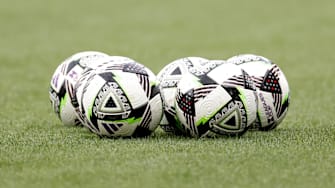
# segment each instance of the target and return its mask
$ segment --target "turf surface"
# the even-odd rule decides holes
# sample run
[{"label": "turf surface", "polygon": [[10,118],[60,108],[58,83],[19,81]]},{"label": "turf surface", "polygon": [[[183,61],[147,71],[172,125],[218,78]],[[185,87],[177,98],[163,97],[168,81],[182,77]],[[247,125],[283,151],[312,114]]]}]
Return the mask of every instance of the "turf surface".
[{"label": "turf surface", "polygon": [[[166,187],[324,187],[335,187],[335,104],[333,100],[335,85],[333,74],[335,67],[334,40],[335,42],[334,2],[330,0],[318,1],[289,0],[275,1],[256,0],[251,3],[240,1],[223,1],[219,0],[207,1],[177,0],[165,1],[159,0],[135,1],[125,0],[117,2],[100,0],[90,2],[61,0],[55,1],[30,0],[26,1],[1,1],[0,12],[0,150],[0,187]],[[48,99],[48,91],[49,81],[54,70],[61,61],[72,54],[83,50],[96,50],[115,55],[124,55],[135,59],[149,67],[156,73],[167,63],[178,58],[188,56],[200,56],[213,59],[224,59],[240,53],[253,53],[265,56],[275,61],[285,73],[291,87],[291,104],[288,115],[278,129],[270,132],[250,132],[238,139],[219,138],[215,139],[187,139],[164,134],[161,130],[157,130],[152,137],[144,139],[101,139],[84,129],[64,127],[52,112]]]}]

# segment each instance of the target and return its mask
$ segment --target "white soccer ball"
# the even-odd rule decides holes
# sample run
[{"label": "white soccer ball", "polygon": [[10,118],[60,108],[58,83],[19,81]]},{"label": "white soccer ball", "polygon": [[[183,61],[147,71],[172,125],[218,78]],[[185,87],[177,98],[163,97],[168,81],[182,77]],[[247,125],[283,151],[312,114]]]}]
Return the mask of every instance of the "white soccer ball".
[{"label": "white soccer ball", "polygon": [[94,133],[101,136],[114,137],[141,137],[150,135],[157,127],[162,117],[163,111],[162,102],[158,87],[156,85],[156,77],[150,70],[143,65],[136,62],[130,59],[117,60],[113,59],[112,62],[92,70],[86,70],[83,74],[82,78],[78,81],[75,87],[75,91],[79,106],[79,111],[81,116],[84,120],[84,125],[90,129]]},{"label": "white soccer ball", "polygon": [[208,63],[209,60],[201,57],[186,57],[175,60],[164,67],[161,70],[157,75],[157,79],[159,87],[163,101],[164,111],[164,115],[161,122],[160,121],[160,126],[165,132],[177,134],[181,134],[180,129],[178,129],[178,121],[176,115],[174,104],[174,100],[176,95],[177,85],[182,77],[189,72],[193,72],[198,71],[202,69],[201,67]]},{"label": "white soccer ball", "polygon": [[77,117],[75,110],[71,103],[71,96],[70,98],[71,89],[69,92],[68,88],[72,88],[73,84],[79,79],[82,72],[87,65],[94,63],[98,59],[109,56],[106,54],[101,52],[91,51],[86,51],[84,52],[80,52],[73,55],[68,58],[61,63],[56,69],[53,75],[50,83],[49,96],[52,106],[53,111],[57,114],[62,123],[67,126],[80,125],[81,123]]},{"label": "white soccer ball", "polygon": [[237,66],[233,64],[223,63],[211,70],[200,74],[196,74],[190,73],[184,76],[180,81],[177,87],[177,93],[175,100],[176,113],[184,132],[191,137],[203,137],[219,135],[236,136],[240,136],[246,132],[251,124],[256,120],[256,112],[257,108],[256,103],[256,90],[252,80],[247,73]]},{"label": "white soccer ball", "polygon": [[86,63],[86,65],[79,71],[81,72],[80,77],[77,78],[79,79],[70,79],[70,78],[66,80],[65,85],[71,100],[72,106],[73,106],[76,113],[77,117],[82,124],[85,124],[85,121],[81,114],[79,110],[79,105],[76,93],[74,88],[77,83],[77,82],[81,82],[86,78],[88,77],[82,76],[88,74],[97,69],[99,69],[107,66],[112,64],[126,62],[133,61],[135,61],[127,57],[121,56],[106,56],[102,57],[99,57],[93,60],[94,63]]},{"label": "white soccer ball", "polygon": [[268,59],[264,57],[252,54],[241,54],[233,57],[227,60],[227,62],[236,64],[247,72],[252,78],[254,82],[257,89],[258,103],[257,120],[253,126],[253,129],[266,131],[271,130],[277,127],[282,121],[287,113],[290,101],[290,92],[288,82],[284,74],[281,69],[277,65],[273,63]]}]

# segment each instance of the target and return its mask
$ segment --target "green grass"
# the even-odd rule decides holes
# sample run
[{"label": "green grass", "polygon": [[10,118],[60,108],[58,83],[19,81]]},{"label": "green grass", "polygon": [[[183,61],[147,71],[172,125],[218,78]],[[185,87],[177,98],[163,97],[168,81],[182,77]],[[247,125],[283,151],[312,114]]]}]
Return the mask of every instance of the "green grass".
[{"label": "green grass", "polygon": [[[0,161],[0,187],[193,187],[312,187],[335,187],[335,104],[333,100],[335,85],[333,74],[335,67],[334,40],[335,42],[334,2],[330,0],[318,1],[268,1],[256,0],[249,4],[243,1],[223,1],[219,0],[207,1],[177,0],[165,1],[159,0],[135,1],[125,0],[117,2],[102,0],[89,2],[60,0],[51,2],[39,0],[21,1],[1,1],[0,12]],[[135,59],[149,67],[156,73],[166,64],[175,59],[187,56],[201,56],[214,59],[224,59],[240,53],[256,53],[272,59],[281,67],[289,81],[291,92],[291,105],[286,119],[276,130],[269,132],[249,132],[241,138],[192,139],[169,136],[158,130],[148,139],[101,139],[84,129],[64,127],[52,112],[48,99],[48,88],[51,75],[60,62],[72,54],[83,50],[96,50],[115,55],[124,55]]]}]

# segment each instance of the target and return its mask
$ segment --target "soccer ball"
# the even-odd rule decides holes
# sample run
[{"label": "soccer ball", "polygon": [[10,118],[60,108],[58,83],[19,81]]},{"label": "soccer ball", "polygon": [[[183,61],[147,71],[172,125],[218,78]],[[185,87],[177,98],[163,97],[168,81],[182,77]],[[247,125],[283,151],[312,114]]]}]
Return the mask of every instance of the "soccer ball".
[{"label": "soccer ball", "polygon": [[168,133],[181,134],[180,130],[177,127],[179,123],[175,115],[176,115],[174,105],[174,100],[176,93],[177,85],[180,80],[185,74],[190,72],[194,72],[198,70],[201,70],[201,66],[205,65],[209,60],[204,58],[198,57],[184,57],[186,58],[181,58],[174,61],[170,63],[161,69],[157,76],[157,80],[163,101],[164,111],[164,115],[161,122],[160,121],[160,126],[164,131]]},{"label": "soccer ball", "polygon": [[127,57],[121,56],[102,56],[104,57],[99,57],[95,59],[94,58],[94,63],[86,63],[86,65],[82,67],[84,69],[79,69],[78,72],[80,71],[80,77],[77,78],[79,79],[74,79],[68,78],[65,82],[66,89],[71,100],[70,99],[72,106],[73,106],[77,116],[78,120],[83,124],[85,124],[85,120],[83,116],[81,114],[79,110],[79,105],[76,93],[74,88],[77,83],[77,82],[81,82],[87,78],[86,76],[82,76],[88,74],[95,70],[105,66],[113,64],[117,62],[120,63],[122,62],[135,61]]},{"label": "soccer ball", "polygon": [[232,57],[226,61],[232,63],[233,63],[244,69],[252,78],[254,82],[257,89],[258,103],[257,120],[253,126],[253,129],[265,131],[271,130],[277,127],[282,121],[287,113],[290,101],[290,95],[288,82],[284,74],[278,65],[274,64],[268,59],[264,57],[252,54],[243,54]]},{"label": "soccer ball", "polygon": [[180,81],[177,87],[177,93],[175,100],[176,114],[181,123],[184,132],[191,137],[210,137],[218,135],[235,136],[241,136],[247,131],[249,127],[256,119],[256,112],[257,108],[256,103],[256,90],[253,82],[250,77],[246,72],[236,65],[228,63],[223,63],[211,70],[200,74],[194,74],[190,73],[184,76]]},{"label": "soccer ball", "polygon": [[[80,115],[84,120],[84,125],[90,129],[94,133],[101,136],[114,137],[141,137],[150,135],[157,127],[162,117],[163,111],[162,102],[158,87],[156,85],[156,77],[150,70],[143,65],[136,62],[131,59],[115,60],[106,61],[105,65],[92,70],[86,69],[81,78],[77,83],[75,87],[75,91],[78,102]],[[112,61],[112,63],[107,62]]]},{"label": "soccer ball", "polygon": [[73,55],[62,62],[56,69],[53,75],[50,83],[49,94],[49,98],[52,105],[52,108],[64,125],[68,126],[79,125],[82,123],[78,119],[74,109],[71,103],[71,98],[67,89],[67,88],[75,83],[80,77],[82,71],[88,64],[93,63],[98,59],[103,57],[107,57],[108,55],[101,52],[91,51],[86,51],[84,52],[80,52]]}]

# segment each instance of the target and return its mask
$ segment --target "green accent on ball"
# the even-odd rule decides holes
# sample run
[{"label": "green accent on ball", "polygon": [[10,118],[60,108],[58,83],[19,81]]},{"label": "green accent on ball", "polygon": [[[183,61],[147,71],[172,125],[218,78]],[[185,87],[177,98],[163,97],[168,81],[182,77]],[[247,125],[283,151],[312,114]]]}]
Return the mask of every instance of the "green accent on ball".
[{"label": "green accent on ball", "polygon": [[287,101],[289,100],[289,93],[286,93],[285,97],[284,95],[284,100],[282,100],[282,105]]},{"label": "green accent on ball", "polygon": [[201,83],[199,78],[193,75],[192,76],[193,80],[192,78],[193,83],[198,84],[194,87],[199,87],[204,85]]},{"label": "green accent on ball", "polygon": [[123,122],[121,123],[126,123],[130,125],[141,122],[142,118],[138,118],[132,117],[131,118],[119,120],[107,121],[105,122],[115,123],[119,122],[119,123]]},{"label": "green accent on ball", "polygon": [[212,117],[216,115],[214,114],[217,114],[221,109],[220,108],[218,109],[209,115],[204,117],[203,117],[196,122],[195,125],[197,126],[202,125],[206,123],[212,118],[214,118]]},{"label": "green accent on ball", "polygon": [[156,86],[157,85],[157,81],[149,81],[150,86],[153,87],[151,86]]},{"label": "green accent on ball", "polygon": [[[247,107],[247,101],[246,96],[243,91],[244,90],[239,87],[236,87],[240,94],[239,95],[240,98],[244,106]],[[247,109],[246,107],[245,109],[247,114],[248,114]]]},{"label": "green accent on ball", "polygon": [[87,112],[88,114],[88,115],[89,120],[92,116],[94,103],[94,99],[91,105],[90,105]]},{"label": "green accent on ball", "polygon": [[68,97],[67,93],[60,99],[60,103],[59,112],[61,115],[62,110],[65,106],[68,99]]},{"label": "green accent on ball", "polygon": [[177,117],[175,117],[175,125],[178,129],[182,131],[183,129],[182,125],[181,124],[181,123]]},{"label": "green accent on ball", "polygon": [[196,126],[202,125],[206,123],[212,116],[214,114],[209,115],[211,116],[207,116],[203,117],[196,122]]}]

